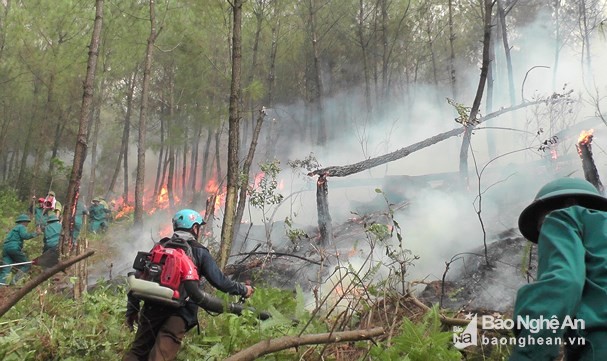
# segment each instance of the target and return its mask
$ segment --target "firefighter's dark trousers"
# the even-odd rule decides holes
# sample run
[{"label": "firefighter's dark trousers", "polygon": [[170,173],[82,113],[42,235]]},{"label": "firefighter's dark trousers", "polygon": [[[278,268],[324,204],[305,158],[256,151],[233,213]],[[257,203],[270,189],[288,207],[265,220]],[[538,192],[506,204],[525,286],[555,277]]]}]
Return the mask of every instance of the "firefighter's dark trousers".
[{"label": "firefighter's dark trousers", "polygon": [[124,356],[123,361],[167,361],[174,360],[180,348],[182,340],[186,332],[186,328],[185,321],[179,316],[171,316],[167,317],[166,314],[150,314],[142,311],[139,318],[139,324],[135,338],[128,353]]}]

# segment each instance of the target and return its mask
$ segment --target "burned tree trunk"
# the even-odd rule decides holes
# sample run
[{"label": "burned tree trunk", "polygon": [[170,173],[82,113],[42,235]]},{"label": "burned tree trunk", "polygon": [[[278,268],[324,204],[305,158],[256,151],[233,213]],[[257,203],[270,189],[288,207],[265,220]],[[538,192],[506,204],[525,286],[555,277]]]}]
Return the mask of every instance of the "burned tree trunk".
[{"label": "burned tree trunk", "polygon": [[332,226],[328,203],[328,183],[326,174],[320,174],[317,183],[317,193],[316,191],[317,206],[318,222],[320,238],[319,243],[322,245],[327,245],[332,243]]},{"label": "burned tree trunk", "polygon": [[582,165],[585,179],[589,182],[593,184],[601,194],[604,194],[604,186],[603,186],[594,160],[592,151],[591,144],[593,137],[592,131],[588,132],[583,131],[577,144],[576,145],[578,152],[582,161]]}]

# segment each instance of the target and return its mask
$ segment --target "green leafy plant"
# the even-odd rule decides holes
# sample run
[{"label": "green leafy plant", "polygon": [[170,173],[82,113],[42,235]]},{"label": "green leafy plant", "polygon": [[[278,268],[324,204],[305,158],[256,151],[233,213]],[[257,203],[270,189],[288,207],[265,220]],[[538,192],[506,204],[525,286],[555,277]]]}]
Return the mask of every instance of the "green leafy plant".
[{"label": "green leafy plant", "polygon": [[399,335],[372,347],[370,353],[374,360],[398,360],[421,361],[434,360],[438,361],[461,360],[462,356],[460,352],[452,347],[452,333],[443,331],[439,313],[437,307],[433,307],[424,317],[421,322],[415,323],[407,318],[403,319]]}]

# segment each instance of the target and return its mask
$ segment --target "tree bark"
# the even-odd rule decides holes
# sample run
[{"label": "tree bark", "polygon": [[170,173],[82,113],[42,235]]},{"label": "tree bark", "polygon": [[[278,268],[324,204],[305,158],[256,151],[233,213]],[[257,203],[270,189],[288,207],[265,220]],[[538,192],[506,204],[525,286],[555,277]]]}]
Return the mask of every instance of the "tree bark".
[{"label": "tree bark", "polygon": [[100,107],[101,101],[97,101],[97,104],[93,106],[94,110],[93,111],[93,130],[91,138],[92,143],[91,150],[91,161],[87,199],[88,201],[92,200],[95,196],[96,167],[97,159],[97,145],[99,136],[100,120]]},{"label": "tree bark", "polygon": [[[22,287],[5,299],[0,307],[0,318],[26,295],[39,285],[57,273],[65,270],[69,267],[93,255],[95,251],[93,250],[89,250],[84,253],[61,262],[50,268],[45,270],[45,271],[29,281]],[[97,3],[102,2],[104,0],[97,0]]]},{"label": "tree bark", "polygon": [[321,145],[326,144],[327,138],[327,129],[325,119],[323,102],[324,100],[321,63],[320,58],[320,48],[316,25],[316,10],[315,0],[309,0],[309,20],[310,34],[313,56],[314,74],[315,94],[314,92],[315,118],[318,122],[317,127],[317,135],[316,144]]},{"label": "tree bark", "polygon": [[264,355],[284,350],[290,348],[306,345],[334,343],[341,342],[349,342],[372,339],[384,334],[384,330],[381,326],[376,328],[368,329],[347,331],[297,336],[284,336],[276,339],[266,340],[262,341],[239,352],[225,359],[224,361],[249,361],[254,360]]},{"label": "tree bark", "polygon": [[88,122],[92,110],[92,106],[97,62],[99,51],[101,32],[103,24],[103,0],[96,0],[96,11],[93,30],[89,50],[86,75],[83,87],[83,96],[79,119],[79,127],[75,149],[72,170],[68,186],[67,197],[63,211],[63,215],[62,232],[60,246],[60,255],[67,255],[71,250],[72,240],[73,222],[80,191],[80,185],[84,162],[86,158],[87,144]]},{"label": "tree bark", "polygon": [[240,227],[245,208],[247,196],[247,189],[250,170],[255,154],[259,136],[266,114],[265,109],[261,109],[258,116],[252,136],[251,142],[246,159],[244,160],[241,173],[243,176],[242,183],[240,188],[236,213],[234,222],[236,228],[235,232],[237,233]]},{"label": "tree bark", "polygon": [[449,64],[450,80],[452,96],[453,100],[457,100],[457,90],[456,75],[455,56],[454,45],[455,39],[455,35],[453,27],[453,0],[449,0],[448,6],[449,20],[449,35],[450,53]]},{"label": "tree bark", "polygon": [[232,48],[232,67],[229,112],[228,160],[227,177],[227,187],[225,209],[221,235],[221,242],[219,254],[219,267],[222,268],[226,266],[231,250],[234,238],[235,226],[234,222],[236,214],[236,205],[238,193],[239,181],[239,128],[240,124],[239,103],[241,91],[241,46],[242,10],[243,0],[236,0],[232,1],[233,21]]},{"label": "tree bark", "polygon": [[508,34],[506,20],[506,12],[503,5],[503,0],[497,0],[497,11],[501,28],[502,41],[505,54],[506,61],[509,91],[510,106],[514,106],[516,102],[513,69],[510,47],[508,38]]},{"label": "tree bark", "polygon": [[468,119],[464,124],[464,128],[465,130],[460,151],[460,163],[459,167],[460,171],[460,175],[463,182],[467,182],[468,174],[468,155],[472,133],[473,130],[477,122],[477,117],[486,83],[490,59],[489,51],[492,25],[492,12],[493,0],[484,0],[484,25],[483,48],[483,53],[481,71],[478,87]]},{"label": "tree bark", "polygon": [[155,0],[149,0],[150,22],[150,34],[147,43],[141,94],[141,99],[139,123],[138,136],[137,168],[135,190],[134,224],[140,228],[143,224],[144,202],[145,170],[146,134],[146,126],[148,106],[149,88],[153,58],[153,53],[154,45],[157,35],[156,29],[155,8]]},{"label": "tree bark", "polygon": [[162,174],[162,168],[164,164],[165,143],[165,131],[166,125],[165,127],[166,120],[161,115],[160,120],[160,149],[158,159],[156,176],[154,188],[154,198],[158,195],[163,182],[160,176],[164,177],[164,174]]},{"label": "tree bark", "polygon": [[[123,130],[121,140],[121,147],[119,155],[113,175],[111,179],[110,184],[106,193],[106,199],[113,191],[122,165],[123,157],[126,157],[128,152],[128,142],[130,127],[130,120],[132,112],[132,105],[133,101],[136,77],[138,70],[138,66],[136,66],[128,85],[127,101],[126,106],[126,111],[124,119]],[[127,169],[124,169],[125,175],[128,180]],[[124,203],[127,203],[126,195],[123,199]],[[128,187],[125,193],[128,195]]]}]

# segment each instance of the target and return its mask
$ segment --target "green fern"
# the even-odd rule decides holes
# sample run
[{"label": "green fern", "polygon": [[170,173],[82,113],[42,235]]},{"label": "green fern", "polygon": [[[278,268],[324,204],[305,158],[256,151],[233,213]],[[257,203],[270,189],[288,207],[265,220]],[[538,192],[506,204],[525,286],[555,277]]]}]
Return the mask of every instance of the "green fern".
[{"label": "green fern", "polygon": [[417,324],[406,318],[404,319],[400,330],[400,334],[390,340],[390,347],[384,342],[372,347],[370,351],[373,360],[398,360],[425,361],[429,360],[442,361],[461,360],[461,353],[456,349],[452,348],[452,332],[443,332],[439,314],[437,307],[434,307],[426,314],[421,322]]}]

